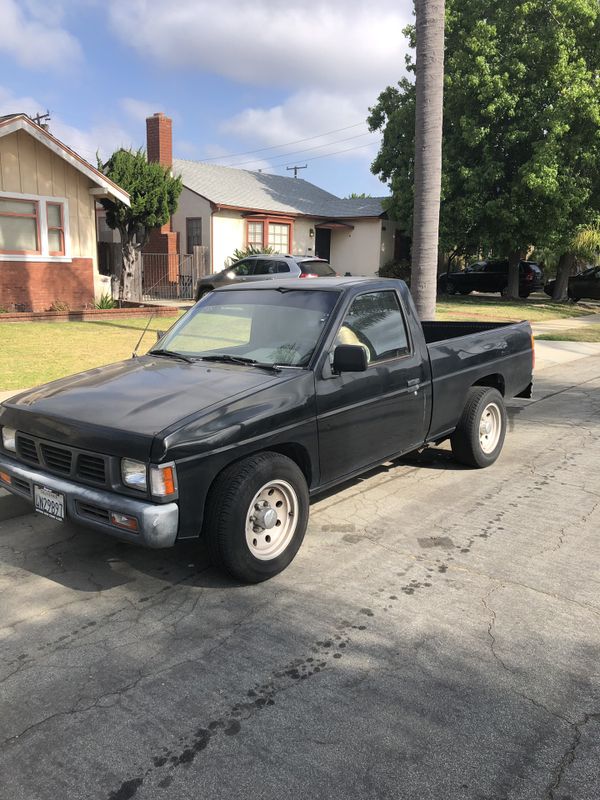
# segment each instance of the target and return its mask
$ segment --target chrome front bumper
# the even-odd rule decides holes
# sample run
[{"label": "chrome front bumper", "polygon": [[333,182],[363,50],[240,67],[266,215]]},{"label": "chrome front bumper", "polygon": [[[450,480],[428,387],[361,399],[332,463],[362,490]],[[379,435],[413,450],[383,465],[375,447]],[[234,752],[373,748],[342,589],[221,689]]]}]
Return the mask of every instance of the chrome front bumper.
[{"label": "chrome front bumper", "polygon": [[[65,495],[65,518],[76,524],[95,529],[115,537],[152,548],[163,548],[172,546],[177,538],[179,515],[179,508],[175,502],[161,505],[78,484],[73,482],[23,465],[1,453],[0,458],[0,471],[8,474],[11,479],[10,485],[0,479],[0,487],[28,500],[33,504],[35,484]],[[110,522],[110,512],[125,514],[135,517],[138,523],[138,530],[134,532],[117,527]]]}]

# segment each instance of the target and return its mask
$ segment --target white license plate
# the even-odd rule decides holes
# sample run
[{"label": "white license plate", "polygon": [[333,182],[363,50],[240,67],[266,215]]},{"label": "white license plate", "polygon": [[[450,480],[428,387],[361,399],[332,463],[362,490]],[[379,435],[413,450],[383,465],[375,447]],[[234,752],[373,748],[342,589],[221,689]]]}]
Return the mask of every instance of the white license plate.
[{"label": "white license plate", "polygon": [[53,491],[45,487],[34,485],[34,505],[37,512],[44,514],[54,519],[64,521],[64,494]]}]

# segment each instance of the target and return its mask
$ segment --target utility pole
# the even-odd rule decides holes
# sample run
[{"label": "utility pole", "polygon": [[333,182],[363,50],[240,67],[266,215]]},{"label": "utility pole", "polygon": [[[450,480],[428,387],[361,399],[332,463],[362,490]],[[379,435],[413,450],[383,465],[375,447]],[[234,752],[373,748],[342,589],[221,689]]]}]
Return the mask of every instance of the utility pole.
[{"label": "utility pole", "polygon": [[49,110],[47,110],[45,114],[39,113],[34,116],[30,116],[30,119],[35,123],[41,127],[47,130],[49,126],[48,124],[51,119]]},{"label": "utility pole", "polygon": [[297,166],[290,166],[286,167],[286,170],[290,171],[291,170],[295,171],[294,172],[294,178],[297,178],[297,174],[299,170],[308,168],[307,167],[307,165],[300,166],[296,165]]}]

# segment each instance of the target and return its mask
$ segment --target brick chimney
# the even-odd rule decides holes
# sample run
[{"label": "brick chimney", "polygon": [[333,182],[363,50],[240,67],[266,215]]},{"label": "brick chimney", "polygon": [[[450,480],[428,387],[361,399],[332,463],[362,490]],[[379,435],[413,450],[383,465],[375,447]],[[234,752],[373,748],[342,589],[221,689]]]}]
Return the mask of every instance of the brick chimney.
[{"label": "brick chimney", "polygon": [[147,151],[148,162],[157,162],[170,169],[172,166],[172,119],[159,112],[146,119]]},{"label": "brick chimney", "polygon": [[[144,283],[155,284],[158,280],[162,283],[163,279],[160,275],[148,274],[168,270],[168,274],[164,277],[170,282],[176,282],[178,278],[178,234],[172,230],[172,219],[164,225],[151,231],[148,241],[144,248],[145,253],[163,254],[169,257],[165,261],[166,268],[162,265],[162,261],[157,258],[156,265],[145,267]],[[147,151],[148,162],[157,163],[168,169],[172,169],[172,119],[168,117],[161,111],[146,119]]]}]

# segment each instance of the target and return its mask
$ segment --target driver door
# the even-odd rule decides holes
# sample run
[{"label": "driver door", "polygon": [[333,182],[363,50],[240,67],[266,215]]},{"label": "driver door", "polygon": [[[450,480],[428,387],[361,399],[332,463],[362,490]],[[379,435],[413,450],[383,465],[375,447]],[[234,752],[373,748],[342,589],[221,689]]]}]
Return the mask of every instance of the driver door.
[{"label": "driver door", "polygon": [[395,290],[382,290],[359,295],[353,299],[336,334],[330,355],[337,344],[358,344],[367,351],[368,367],[365,372],[333,374],[327,364],[316,380],[317,408],[321,477],[321,484],[327,484],[370,465],[374,465],[423,443],[425,406],[430,384],[425,365],[427,360],[411,341],[399,297]]}]

